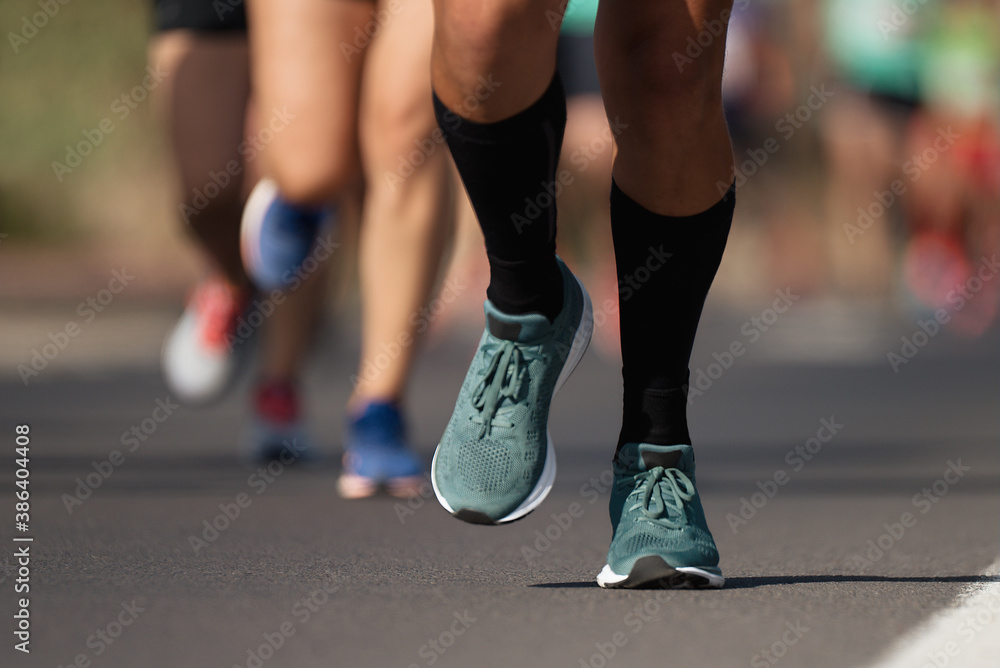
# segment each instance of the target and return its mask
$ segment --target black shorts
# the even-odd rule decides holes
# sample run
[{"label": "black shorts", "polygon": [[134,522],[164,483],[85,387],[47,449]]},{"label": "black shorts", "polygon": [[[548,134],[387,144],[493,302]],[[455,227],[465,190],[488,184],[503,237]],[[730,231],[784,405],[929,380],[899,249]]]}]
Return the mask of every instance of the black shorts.
[{"label": "black shorts", "polygon": [[244,0],[154,0],[155,26],[157,31],[186,30],[209,32],[246,31],[247,27]]}]

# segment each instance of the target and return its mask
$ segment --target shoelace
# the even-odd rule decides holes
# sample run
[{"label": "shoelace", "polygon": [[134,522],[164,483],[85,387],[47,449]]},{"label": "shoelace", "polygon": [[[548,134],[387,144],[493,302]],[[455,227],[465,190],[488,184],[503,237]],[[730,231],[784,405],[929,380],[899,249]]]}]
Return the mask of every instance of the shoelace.
[{"label": "shoelace", "polygon": [[543,358],[540,353],[520,347],[513,341],[503,340],[497,345],[489,364],[472,395],[472,406],[479,411],[479,415],[471,418],[482,425],[478,438],[487,436],[496,422],[496,426],[510,427],[514,424],[497,420],[497,412],[505,399],[516,399],[527,376],[527,363],[531,360]]},{"label": "shoelace", "polygon": [[[619,480],[617,484],[623,489],[635,488],[640,494],[639,499],[628,510],[641,509],[643,519],[671,529],[678,529],[684,526],[684,504],[692,500],[695,494],[695,487],[686,474],[675,468],[665,469],[659,465],[650,470],[638,473],[630,477]],[[670,514],[679,519],[670,520]],[[664,493],[664,487],[670,494]],[[666,512],[671,509],[673,513]]]}]

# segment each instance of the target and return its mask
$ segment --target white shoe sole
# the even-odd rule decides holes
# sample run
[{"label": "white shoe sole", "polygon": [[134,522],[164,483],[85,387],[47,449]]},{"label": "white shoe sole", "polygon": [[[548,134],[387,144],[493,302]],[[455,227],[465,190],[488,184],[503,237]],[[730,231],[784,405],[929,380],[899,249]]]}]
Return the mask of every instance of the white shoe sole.
[{"label": "white shoe sole", "polygon": [[255,185],[250,194],[244,208],[241,220],[240,233],[240,247],[242,260],[249,275],[253,278],[261,265],[260,246],[259,242],[263,221],[267,210],[278,196],[279,192],[276,182],[268,178],[263,178]]},{"label": "white shoe sole", "polygon": [[629,575],[616,574],[607,563],[595,579],[601,588],[632,588],[645,587],[683,589],[722,588],[725,582],[724,577],[696,567],[671,567],[657,557],[663,566],[654,566],[655,570],[648,570],[642,573],[637,573],[639,561]]},{"label": "white shoe sole", "polygon": [[234,350],[228,354],[209,357],[199,355],[197,344],[192,344],[191,340],[197,337],[197,321],[188,306],[181,317],[164,339],[160,353],[160,367],[163,378],[173,396],[187,406],[207,407],[221,400],[236,386],[251,356],[255,336],[240,340],[234,344]]}]

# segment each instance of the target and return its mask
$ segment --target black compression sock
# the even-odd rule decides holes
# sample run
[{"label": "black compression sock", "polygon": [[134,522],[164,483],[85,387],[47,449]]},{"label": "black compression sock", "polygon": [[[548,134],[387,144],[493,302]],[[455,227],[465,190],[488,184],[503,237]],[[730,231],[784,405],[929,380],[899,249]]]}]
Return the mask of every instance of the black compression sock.
[{"label": "black compression sock", "polygon": [[624,392],[623,423],[618,445],[633,442],[663,445],[690,444],[686,418],[688,365],[698,324],[707,294],[721,261],[732,220],[735,202],[735,185],[718,203],[702,213],[683,217],[662,216],[647,210],[629,197],[612,182],[611,217],[619,286]]},{"label": "black compression sock", "polygon": [[565,94],[557,72],[548,88],[534,104],[510,118],[494,123],[478,123],[462,118],[448,108],[434,95],[436,118],[445,136],[483,231],[492,279],[486,295],[499,310],[512,315],[538,312],[553,321],[562,308],[562,277],[555,260],[556,213],[555,194],[557,186],[555,176],[566,119]]}]

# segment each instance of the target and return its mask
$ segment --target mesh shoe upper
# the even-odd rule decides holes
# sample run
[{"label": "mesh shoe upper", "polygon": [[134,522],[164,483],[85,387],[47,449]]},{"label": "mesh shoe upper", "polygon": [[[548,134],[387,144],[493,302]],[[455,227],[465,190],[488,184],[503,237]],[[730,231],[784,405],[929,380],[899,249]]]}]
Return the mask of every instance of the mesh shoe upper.
[{"label": "mesh shoe upper", "polygon": [[450,511],[471,510],[485,515],[495,521],[503,521],[536,491],[549,457],[547,423],[551,399],[561,380],[568,359],[574,367],[589,340],[591,322],[585,291],[560,261],[564,281],[564,308],[553,324],[539,314],[511,316],[500,312],[488,301],[484,305],[487,326],[459,394],[454,412],[435,454],[433,481],[438,495]]},{"label": "mesh shoe upper", "polygon": [[612,490],[610,507],[613,535],[607,563],[615,573],[624,575],[629,573],[637,560],[646,556],[659,556],[671,567],[696,567],[719,575],[719,555],[705,519],[704,513],[695,484],[695,467],[693,449],[688,445],[661,446],[630,443],[623,445],[614,463],[615,484]]}]

